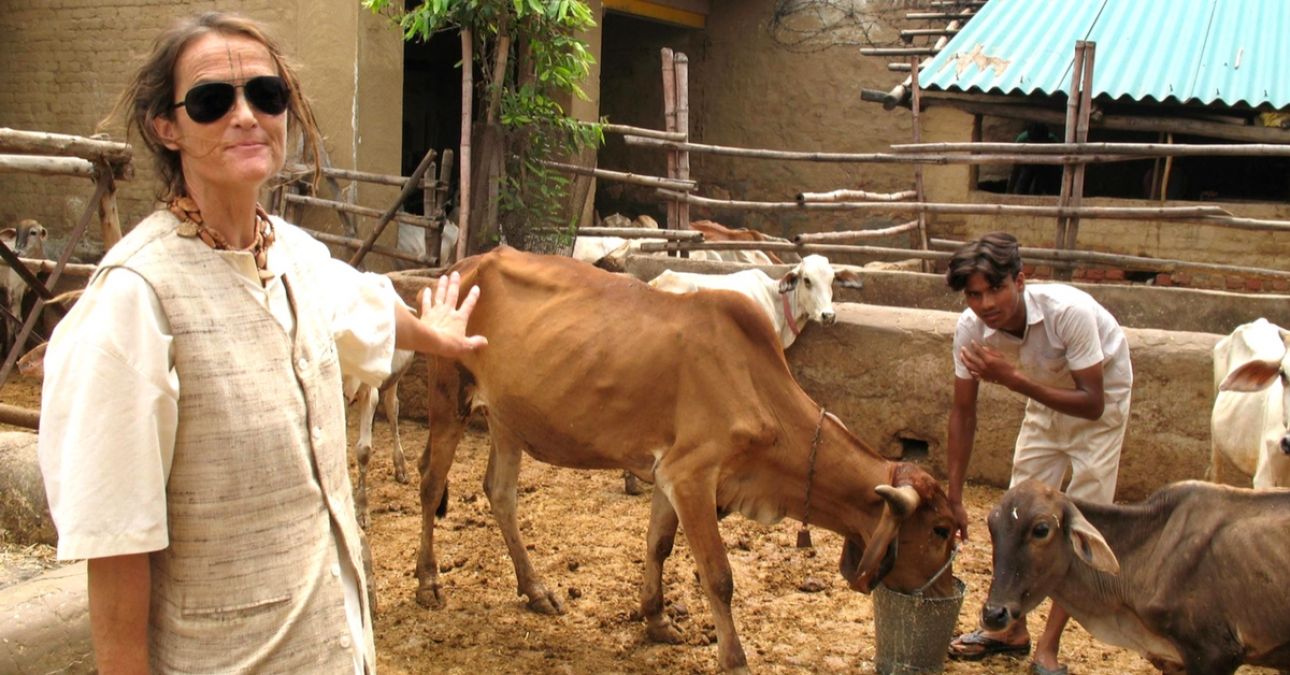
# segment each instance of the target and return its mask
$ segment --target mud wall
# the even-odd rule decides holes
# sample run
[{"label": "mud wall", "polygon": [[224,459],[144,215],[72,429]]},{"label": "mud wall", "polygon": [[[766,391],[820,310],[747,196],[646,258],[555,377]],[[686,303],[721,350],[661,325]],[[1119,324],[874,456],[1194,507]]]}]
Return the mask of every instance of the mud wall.
[{"label": "mud wall", "polygon": [[[150,50],[153,39],[180,17],[212,9],[211,3],[194,0],[160,3],[144,0],[104,3],[91,0],[62,0],[56,3],[6,3],[0,14],[0,42],[4,47],[0,68],[0,127],[85,135],[95,134],[97,123],[107,116],[131,73]],[[402,98],[401,44],[399,32],[352,0],[232,0],[219,3],[218,10],[240,13],[263,22],[276,35],[300,72],[306,94],[311,98],[334,166],[392,173],[399,173],[401,130],[399,115],[391,116],[387,103]],[[0,228],[23,218],[36,218],[50,229],[55,248],[78,219],[92,191],[92,184],[83,179],[0,173]],[[136,178],[119,186],[119,204],[122,226],[127,230],[151,210],[157,186],[150,158],[136,140]],[[385,188],[359,191],[358,202],[384,208],[398,193]],[[124,139],[124,126],[115,123],[105,129],[116,140]],[[97,242],[99,235],[92,226],[89,236]],[[314,219],[332,224],[336,217]]]}]

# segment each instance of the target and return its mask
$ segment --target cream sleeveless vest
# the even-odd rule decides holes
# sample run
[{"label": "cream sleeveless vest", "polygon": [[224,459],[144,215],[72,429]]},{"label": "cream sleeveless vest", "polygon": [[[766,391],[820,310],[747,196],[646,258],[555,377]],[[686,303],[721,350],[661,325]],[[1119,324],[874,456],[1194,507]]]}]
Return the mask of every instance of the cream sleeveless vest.
[{"label": "cream sleeveless vest", "polygon": [[[151,555],[150,649],[153,671],[219,672],[353,673],[353,649],[363,650],[368,671],[374,671],[374,651],[360,556],[361,546],[347,470],[345,414],[336,346],[316,292],[314,255],[298,244],[306,235],[282,223],[271,255],[291,260],[285,279],[296,318],[295,336],[288,336],[268,311],[253,298],[238,273],[199,239],[177,235],[178,220],[161,210],[137,225],[105,258],[100,269],[121,268],[138,274],[154,289],[172,329],[175,366],[179,380],[179,415],[174,457],[166,488],[170,546]],[[358,579],[366,644],[353,645],[346,619],[336,551],[348,556]],[[334,546],[333,527],[341,541]]]}]

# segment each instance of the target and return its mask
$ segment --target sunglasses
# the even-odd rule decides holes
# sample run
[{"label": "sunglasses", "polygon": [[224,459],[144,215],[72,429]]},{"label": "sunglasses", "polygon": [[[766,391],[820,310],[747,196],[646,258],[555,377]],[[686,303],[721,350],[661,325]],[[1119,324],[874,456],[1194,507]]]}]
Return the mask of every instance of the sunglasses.
[{"label": "sunglasses", "polygon": [[290,90],[283,78],[276,76],[260,76],[247,80],[242,86],[226,82],[208,82],[192,87],[186,94],[183,101],[173,104],[172,109],[185,107],[188,115],[195,123],[206,124],[219,120],[232,108],[236,100],[236,90],[241,87],[248,103],[262,113],[275,116],[283,113],[289,105]]}]

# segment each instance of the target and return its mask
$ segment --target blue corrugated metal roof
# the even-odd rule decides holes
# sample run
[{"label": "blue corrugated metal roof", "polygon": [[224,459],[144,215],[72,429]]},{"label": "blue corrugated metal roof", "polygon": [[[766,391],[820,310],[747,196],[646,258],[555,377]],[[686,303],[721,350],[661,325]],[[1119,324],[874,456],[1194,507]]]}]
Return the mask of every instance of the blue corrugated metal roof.
[{"label": "blue corrugated metal roof", "polygon": [[1076,40],[1097,42],[1093,83],[1094,97],[1143,101],[1286,107],[1290,104],[1290,0],[990,0],[920,73],[920,86],[929,89],[1032,95],[1066,94],[1070,89],[1070,73]]}]

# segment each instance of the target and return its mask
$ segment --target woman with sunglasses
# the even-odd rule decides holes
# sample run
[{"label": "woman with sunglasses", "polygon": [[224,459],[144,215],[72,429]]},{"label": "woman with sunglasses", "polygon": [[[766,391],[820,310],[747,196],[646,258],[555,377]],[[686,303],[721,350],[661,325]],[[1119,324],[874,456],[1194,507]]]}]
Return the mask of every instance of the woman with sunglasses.
[{"label": "woman with sunglasses", "polygon": [[40,452],[51,509],[59,531],[59,557],[88,559],[91,633],[100,673],[153,671],[363,673],[375,670],[370,614],[361,563],[362,535],[356,524],[347,467],[342,370],[375,385],[387,375],[394,346],[451,356],[484,346],[483,337],[466,337],[465,328],[477,292],[456,308],[458,279],[441,280],[419,319],[402,306],[386,278],[354,271],[297,228],[265,213],[257,201],[265,183],[283,167],[289,119],[314,159],[320,139],[310,107],[281,51],[254,21],[213,12],[184,21],[159,38],[117,105],[157,162],[165,206],[145,219],[107,253],[82,299],[56,330],[47,353]]}]

